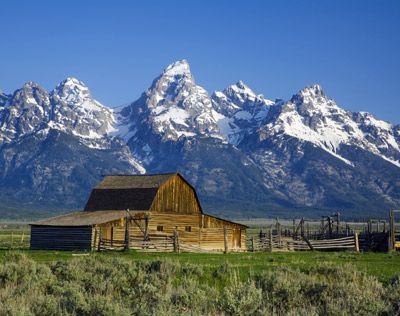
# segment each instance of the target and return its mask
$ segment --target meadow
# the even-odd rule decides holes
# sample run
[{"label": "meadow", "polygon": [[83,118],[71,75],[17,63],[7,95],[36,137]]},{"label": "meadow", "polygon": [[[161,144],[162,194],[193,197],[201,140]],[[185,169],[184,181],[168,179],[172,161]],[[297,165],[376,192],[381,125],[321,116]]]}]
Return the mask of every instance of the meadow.
[{"label": "meadow", "polygon": [[400,315],[400,253],[311,252],[237,253],[220,254],[164,253],[147,253],[131,251],[113,251],[97,252],[35,251],[28,249],[29,239],[25,226],[10,226],[0,232],[0,315],[295,315]]},{"label": "meadow", "polygon": [[[193,254],[147,254],[131,252],[108,252],[77,256],[67,252],[19,251],[1,251],[0,268],[0,315],[191,315],[397,315],[400,311],[400,282],[399,269],[400,255],[388,255],[341,253],[324,254],[320,253],[230,254],[225,255]],[[384,263],[380,272],[371,266]]]}]

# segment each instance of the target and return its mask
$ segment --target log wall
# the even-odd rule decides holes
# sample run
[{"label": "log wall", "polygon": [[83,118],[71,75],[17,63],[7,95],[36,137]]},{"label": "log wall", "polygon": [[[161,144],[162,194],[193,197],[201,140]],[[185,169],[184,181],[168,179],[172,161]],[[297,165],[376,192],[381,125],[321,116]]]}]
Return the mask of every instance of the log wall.
[{"label": "log wall", "polygon": [[[183,214],[156,212],[145,212],[142,214],[135,214],[136,220],[129,220],[129,237],[137,240],[144,239],[144,234],[146,230],[144,217],[148,215],[148,223],[147,234],[150,238],[171,237],[178,233],[179,243],[185,245],[199,247],[205,250],[220,251],[224,251],[224,225],[226,227],[228,246],[228,250],[246,250],[246,231],[242,226],[216,218],[201,214]],[[125,241],[125,219],[120,219],[122,220],[99,225],[93,230],[93,247],[98,244],[98,235],[103,239],[121,241]]]},{"label": "log wall", "polygon": [[87,250],[91,250],[92,236],[92,226],[55,226],[35,225],[31,225],[31,233],[30,248],[36,250],[77,250],[82,251]]}]

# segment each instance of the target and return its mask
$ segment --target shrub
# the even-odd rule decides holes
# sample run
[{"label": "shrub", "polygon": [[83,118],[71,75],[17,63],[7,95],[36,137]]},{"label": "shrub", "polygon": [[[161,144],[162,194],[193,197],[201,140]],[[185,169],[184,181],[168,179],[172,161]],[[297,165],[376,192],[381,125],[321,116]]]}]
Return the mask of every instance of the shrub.
[{"label": "shrub", "polygon": [[229,287],[224,288],[220,300],[218,301],[218,305],[222,312],[231,315],[252,315],[258,310],[262,303],[262,290],[256,287],[253,281],[239,282],[237,281],[232,283]]},{"label": "shrub", "polygon": [[400,275],[383,283],[375,278],[358,271],[353,266],[317,265],[301,271],[295,269],[281,268],[255,275],[240,276],[238,271],[226,264],[214,269],[164,260],[159,260],[148,262],[131,262],[125,259],[94,255],[65,262],[58,262],[47,264],[35,262],[22,254],[9,252],[0,265],[0,315],[183,315],[219,315],[363,315],[398,315],[400,311]]}]

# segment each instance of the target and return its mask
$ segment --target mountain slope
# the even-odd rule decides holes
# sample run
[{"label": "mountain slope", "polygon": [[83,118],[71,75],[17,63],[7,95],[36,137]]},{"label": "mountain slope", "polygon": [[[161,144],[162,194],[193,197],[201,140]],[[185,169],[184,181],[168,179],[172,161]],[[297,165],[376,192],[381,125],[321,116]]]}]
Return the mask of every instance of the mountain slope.
[{"label": "mountain slope", "polygon": [[279,100],[274,102],[254,92],[244,82],[240,81],[210,95],[196,83],[188,62],[183,60],[170,64],[137,100],[126,106],[110,109],[94,99],[87,86],[75,78],[67,78],[49,93],[35,83],[29,82],[12,95],[0,94],[0,197],[3,202],[3,213],[7,206],[11,215],[15,208],[56,210],[82,207],[90,189],[100,178],[102,174],[147,173],[180,171],[197,189],[204,208],[211,213],[237,217],[294,216],[316,216],[338,210],[348,217],[378,216],[400,206],[400,127],[377,119],[367,112],[348,112],[327,96],[319,85],[312,85],[301,90],[288,101]]},{"label": "mountain slope", "polygon": [[222,91],[217,91],[213,93],[212,98],[214,110],[214,115],[217,119],[217,122],[221,132],[228,141],[234,145],[238,145],[244,137],[258,128],[265,122],[269,109],[274,103],[273,101],[266,99],[261,95],[257,95],[246,85],[241,80],[235,84],[231,85]]},{"label": "mountain slope", "polygon": [[340,209],[345,215],[386,213],[387,209],[397,207],[400,201],[400,176],[398,143],[395,139],[396,129],[390,124],[376,119],[368,113],[353,113],[342,109],[332,100],[325,95],[320,86],[315,85],[302,90],[287,102],[281,102],[272,107],[266,119],[266,124],[239,144],[239,148],[250,156],[263,170],[266,186],[273,188],[280,188],[283,193],[295,203],[302,207]]},{"label": "mountain slope", "polygon": [[49,93],[35,83],[29,82],[11,96],[5,96],[0,111],[0,215],[10,217],[16,209],[51,209],[55,211],[81,208],[91,189],[101,178],[103,174],[118,173],[144,173],[144,169],[131,154],[126,144],[119,139],[106,135],[113,131],[114,117],[112,111],[92,98],[88,89],[83,83],[73,78],[69,78],[58,85],[56,89]]}]

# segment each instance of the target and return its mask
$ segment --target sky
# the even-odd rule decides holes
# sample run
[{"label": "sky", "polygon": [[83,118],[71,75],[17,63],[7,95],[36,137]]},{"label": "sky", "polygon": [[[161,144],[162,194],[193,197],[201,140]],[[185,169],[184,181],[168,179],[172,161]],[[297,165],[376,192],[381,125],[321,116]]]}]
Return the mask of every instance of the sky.
[{"label": "sky", "polygon": [[210,92],[223,89],[241,79],[256,92],[270,99],[280,98],[287,99],[307,85],[319,83],[329,97],[335,99],[340,106],[353,111],[367,111],[384,120],[400,124],[400,1],[378,0],[343,1],[307,0],[256,1],[246,0],[181,1],[177,0],[162,1],[82,0],[56,1],[0,0],[0,89],[9,94],[28,81],[35,81],[49,91],[68,76],[76,77],[86,83],[97,100],[111,107],[126,104],[137,99],[168,64],[181,59],[188,60],[197,83]]}]

